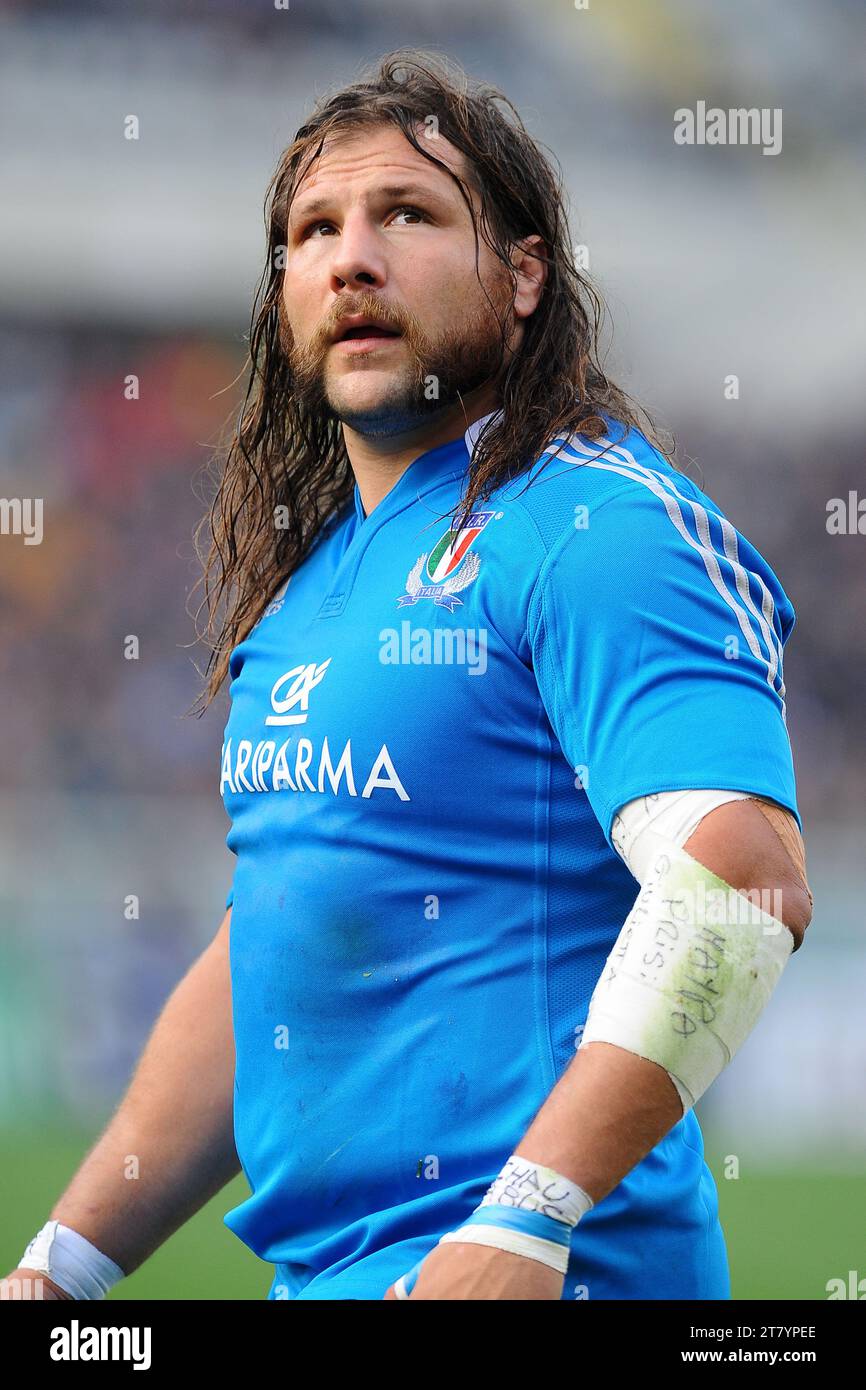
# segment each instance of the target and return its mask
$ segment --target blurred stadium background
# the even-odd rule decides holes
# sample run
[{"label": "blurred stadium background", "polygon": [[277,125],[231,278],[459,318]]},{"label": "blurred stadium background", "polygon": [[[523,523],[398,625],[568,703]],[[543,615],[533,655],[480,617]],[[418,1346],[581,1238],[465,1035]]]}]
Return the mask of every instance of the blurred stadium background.
[{"label": "blurred stadium background", "polygon": [[[612,310],[612,371],[676,433],[683,462],[776,568],[799,614],[786,659],[789,710],[816,911],[808,937],[757,1032],[699,1109],[728,1234],[735,1297],[823,1299],[828,1278],[866,1272],[866,936],[864,932],[864,536],[827,533],[827,502],[863,485],[865,12],[861,0],[727,0],[594,0],[583,10],[568,0],[348,0],[144,0],[4,1],[0,15],[0,497],[44,497],[44,542],[0,535],[0,1175],[0,1263],[11,1268],[119,1097],[163,1000],[219,924],[231,867],[217,777],[225,703],[201,720],[182,717],[198,691],[187,596],[196,575],[190,535],[201,508],[191,484],[238,401],[251,299],[263,256],[262,198],[271,170],[314,97],[404,42],[445,51],[504,90],[561,164],[574,209],[573,231]],[[220,1223],[241,1190],[240,1179],[113,1295],[119,1298],[263,1298],[272,1275]],[[775,158],[749,147],[678,147],[672,138],[675,108],[707,106],[782,108],[784,146]],[[140,660],[123,659],[126,635],[139,636]],[[125,920],[124,898],[139,895],[140,920]],[[128,374],[140,377],[140,400],[123,398]],[[140,118],[140,139],[123,138],[127,115]],[[727,375],[739,376],[740,399],[725,399]]]}]

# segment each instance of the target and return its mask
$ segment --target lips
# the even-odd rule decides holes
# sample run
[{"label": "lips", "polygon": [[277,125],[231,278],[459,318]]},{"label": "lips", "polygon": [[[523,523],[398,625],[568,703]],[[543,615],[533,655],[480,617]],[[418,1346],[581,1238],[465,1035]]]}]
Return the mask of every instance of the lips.
[{"label": "lips", "polygon": [[359,320],[350,318],[337,325],[333,338],[334,342],[350,341],[354,339],[364,339],[377,337],[386,338],[393,338],[401,336],[399,330],[394,329],[379,321],[373,320]]},{"label": "lips", "polygon": [[350,328],[340,337],[339,341],[343,341],[355,338],[382,337],[394,337],[399,336],[395,330],[387,329],[380,325],[366,325],[368,326],[354,327]]}]

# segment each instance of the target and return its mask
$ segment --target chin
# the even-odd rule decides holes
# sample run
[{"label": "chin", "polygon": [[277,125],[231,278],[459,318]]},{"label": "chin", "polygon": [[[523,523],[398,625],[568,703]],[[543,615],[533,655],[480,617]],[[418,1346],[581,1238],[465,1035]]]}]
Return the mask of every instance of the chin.
[{"label": "chin", "polygon": [[358,382],[358,389],[339,387],[328,391],[328,404],[333,414],[347,426],[358,433],[372,437],[385,437],[406,432],[422,425],[434,415],[441,406],[441,402],[430,402],[414,393],[398,387],[392,381],[383,383],[376,388],[372,382]]}]

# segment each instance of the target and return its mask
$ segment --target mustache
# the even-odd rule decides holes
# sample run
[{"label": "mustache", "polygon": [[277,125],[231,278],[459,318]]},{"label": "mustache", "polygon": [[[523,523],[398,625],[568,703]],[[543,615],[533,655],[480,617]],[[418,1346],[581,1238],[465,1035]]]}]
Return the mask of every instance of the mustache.
[{"label": "mustache", "polygon": [[334,334],[345,319],[355,316],[371,319],[385,327],[401,334],[409,340],[410,345],[420,343],[425,337],[420,321],[404,306],[391,302],[386,304],[374,294],[363,292],[357,295],[342,297],[308,341],[304,352],[305,356],[322,356],[330,345]]},{"label": "mustache", "polygon": [[399,332],[405,331],[406,322],[411,316],[405,311],[398,307],[383,308],[382,304],[369,295],[366,301],[353,306],[348,300],[341,300],[337,308],[338,312],[330,316],[330,320],[319,329],[330,339],[344,321],[351,317],[360,317],[373,320],[384,327]]}]

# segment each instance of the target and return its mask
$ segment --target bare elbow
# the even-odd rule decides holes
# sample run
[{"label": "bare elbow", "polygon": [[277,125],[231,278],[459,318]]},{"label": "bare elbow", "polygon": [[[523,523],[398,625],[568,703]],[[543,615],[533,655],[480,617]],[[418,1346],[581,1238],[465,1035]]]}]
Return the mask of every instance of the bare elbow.
[{"label": "bare elbow", "polygon": [[802,944],[806,930],[811,920],[813,906],[811,894],[803,884],[798,882],[792,882],[781,888],[781,909],[779,916],[792,934],[794,941],[793,951],[798,950]]}]

